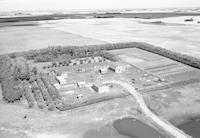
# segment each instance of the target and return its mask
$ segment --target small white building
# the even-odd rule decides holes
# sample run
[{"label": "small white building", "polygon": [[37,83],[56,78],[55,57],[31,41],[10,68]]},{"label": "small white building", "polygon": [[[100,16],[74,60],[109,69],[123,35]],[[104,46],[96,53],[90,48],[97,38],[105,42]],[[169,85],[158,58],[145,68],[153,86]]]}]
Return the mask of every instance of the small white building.
[{"label": "small white building", "polygon": [[59,84],[64,85],[62,84],[66,84],[66,79],[65,78],[61,76],[58,76],[56,77],[59,83]]},{"label": "small white building", "polygon": [[60,84],[59,83],[55,83],[54,86],[57,88],[55,89],[60,89]]},{"label": "small white building", "polygon": [[87,85],[85,81],[80,81],[82,82],[77,82],[77,86],[80,87],[85,87]]},{"label": "small white building", "polygon": [[75,83],[68,83],[64,85],[60,85],[60,88],[65,88],[63,89],[68,88],[76,88],[77,86],[77,84]]},{"label": "small white building", "polygon": [[100,73],[103,74],[107,73],[108,71],[108,66],[103,66],[105,67],[101,67],[99,70]]},{"label": "small white building", "polygon": [[99,93],[105,93],[110,91],[110,87],[106,85],[103,85],[93,84],[91,88],[95,91]]}]

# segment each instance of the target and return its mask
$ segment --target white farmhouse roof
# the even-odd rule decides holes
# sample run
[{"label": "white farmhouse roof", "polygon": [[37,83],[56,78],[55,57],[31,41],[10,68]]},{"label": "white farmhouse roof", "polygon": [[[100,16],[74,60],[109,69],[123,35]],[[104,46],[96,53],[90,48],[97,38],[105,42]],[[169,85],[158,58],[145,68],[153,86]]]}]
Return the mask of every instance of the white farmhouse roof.
[{"label": "white farmhouse roof", "polygon": [[60,84],[65,84],[66,82],[65,78],[62,76],[57,76],[58,81],[59,79]]}]

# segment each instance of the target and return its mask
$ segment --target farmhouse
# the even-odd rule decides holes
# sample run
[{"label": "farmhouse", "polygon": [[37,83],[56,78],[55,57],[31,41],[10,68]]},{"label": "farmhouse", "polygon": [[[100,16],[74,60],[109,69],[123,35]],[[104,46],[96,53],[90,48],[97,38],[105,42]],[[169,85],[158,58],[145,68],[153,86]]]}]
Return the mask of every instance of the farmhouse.
[{"label": "farmhouse", "polygon": [[95,84],[93,84],[91,88],[95,91],[99,93],[102,93],[109,92],[110,89],[109,86],[105,85]]},{"label": "farmhouse", "polygon": [[66,84],[66,81],[64,77],[62,76],[58,76],[56,77],[59,84],[62,84],[60,85]]},{"label": "farmhouse", "polygon": [[103,66],[105,67],[101,67],[99,70],[100,73],[103,74],[107,73],[108,71],[108,66]]},{"label": "farmhouse", "polygon": [[109,70],[113,71],[117,73],[121,73],[125,72],[128,66],[127,64],[122,63],[114,64],[114,63],[109,66]]},{"label": "farmhouse", "polygon": [[86,86],[86,82],[84,81],[80,81],[82,82],[77,82],[77,86],[80,87],[85,87]]}]

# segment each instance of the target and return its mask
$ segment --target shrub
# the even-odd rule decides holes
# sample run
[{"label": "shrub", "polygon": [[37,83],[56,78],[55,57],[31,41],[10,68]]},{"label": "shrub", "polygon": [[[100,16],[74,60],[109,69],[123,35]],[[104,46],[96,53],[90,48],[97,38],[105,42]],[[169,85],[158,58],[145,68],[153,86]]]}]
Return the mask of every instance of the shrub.
[{"label": "shrub", "polygon": [[55,109],[55,105],[52,103],[51,102],[48,106],[48,110],[50,111],[54,111]]},{"label": "shrub", "polygon": [[31,71],[34,75],[37,75],[38,71],[36,67],[33,67]]}]

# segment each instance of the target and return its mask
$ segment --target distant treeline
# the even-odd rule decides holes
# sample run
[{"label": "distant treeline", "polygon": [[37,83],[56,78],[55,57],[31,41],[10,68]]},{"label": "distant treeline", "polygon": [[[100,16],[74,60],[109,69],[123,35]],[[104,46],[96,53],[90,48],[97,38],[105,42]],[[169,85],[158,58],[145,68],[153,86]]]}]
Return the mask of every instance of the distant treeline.
[{"label": "distant treeline", "polygon": [[187,55],[175,52],[159,47],[154,46],[146,43],[140,42],[131,42],[129,43],[117,43],[113,44],[95,45],[80,47],[73,46],[67,47],[51,47],[43,49],[37,50],[32,50],[27,52],[15,53],[10,54],[11,57],[23,56],[27,59],[29,60],[33,60],[36,62],[43,62],[50,61],[54,59],[58,58],[62,55],[66,55],[70,57],[71,58],[76,58],[87,57],[91,56],[100,55],[105,58],[109,59],[112,61],[116,61],[117,57],[107,51],[116,49],[133,48],[137,48],[153,53],[163,56],[190,66],[200,69],[200,59]]},{"label": "distant treeline", "polygon": [[13,53],[9,54],[11,58],[16,58],[14,57],[22,56],[26,58],[28,60],[34,60],[34,62],[50,62],[61,59],[67,59],[69,60],[77,58],[82,58],[96,56],[101,56],[106,59],[113,61],[117,61],[117,60],[116,56],[106,51],[108,47],[106,46],[108,45],[103,45],[101,46],[90,46],[80,47],[74,46],[64,47],[58,46],[60,47],[50,47],[43,49],[36,50],[32,50],[27,52]]},{"label": "distant treeline", "polygon": [[16,22],[32,21],[38,21],[51,20],[66,19],[64,18],[69,19],[81,19],[85,17],[81,17],[83,16],[76,14],[78,15],[74,14],[51,14],[49,15],[45,15],[29,16],[31,15],[27,16],[17,17],[12,17],[0,18],[0,23]]},{"label": "distant treeline", "polygon": [[[50,20],[67,19],[83,19],[88,17],[99,18],[135,18],[148,19],[152,19],[169,17],[186,16],[199,16],[200,14],[197,12],[176,12],[147,12],[129,13],[111,12],[107,12],[105,13],[97,13],[79,14],[61,14],[63,13],[44,15],[30,15],[18,17],[12,17],[0,18],[0,23],[16,22],[33,21],[39,21]],[[19,15],[22,15],[24,13],[19,13]]]}]

